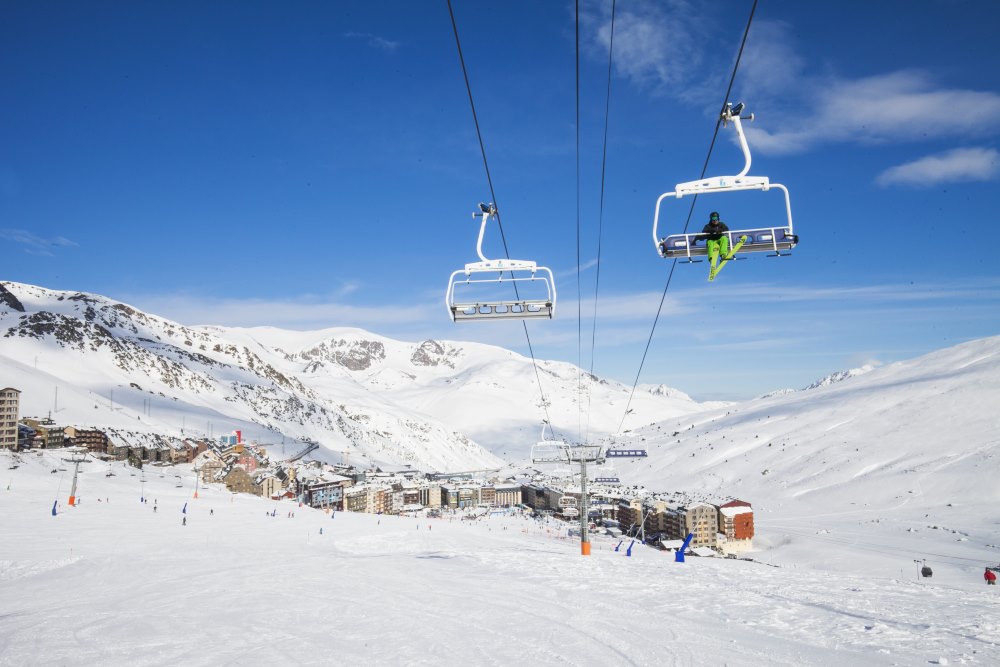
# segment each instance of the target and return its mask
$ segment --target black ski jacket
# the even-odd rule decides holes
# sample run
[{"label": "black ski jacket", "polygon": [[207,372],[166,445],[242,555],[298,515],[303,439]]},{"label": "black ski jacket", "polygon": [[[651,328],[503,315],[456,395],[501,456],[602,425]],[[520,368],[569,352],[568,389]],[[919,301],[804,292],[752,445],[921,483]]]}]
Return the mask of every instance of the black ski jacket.
[{"label": "black ski jacket", "polygon": [[710,222],[704,226],[702,233],[695,238],[695,241],[706,239],[715,241],[720,239],[729,230],[726,224],[719,220],[717,223]]}]

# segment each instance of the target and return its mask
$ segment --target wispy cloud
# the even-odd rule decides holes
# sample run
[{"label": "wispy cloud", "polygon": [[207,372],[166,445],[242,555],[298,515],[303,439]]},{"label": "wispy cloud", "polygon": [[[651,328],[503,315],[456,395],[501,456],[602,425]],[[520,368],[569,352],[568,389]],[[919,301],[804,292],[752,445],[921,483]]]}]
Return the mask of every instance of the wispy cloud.
[{"label": "wispy cloud", "polygon": [[64,237],[59,236],[48,238],[41,237],[26,230],[14,229],[0,229],[0,239],[4,239],[22,246],[25,253],[43,256],[54,256],[53,250],[57,248],[78,246],[78,244]]},{"label": "wispy cloud", "polygon": [[378,49],[390,54],[395,52],[400,46],[399,42],[389,40],[371,33],[347,32],[349,33],[344,33],[344,37],[351,39],[359,39],[365,41],[368,46]]},{"label": "wispy cloud", "polygon": [[[127,301],[146,312],[150,312],[187,325],[216,325],[238,327],[273,326],[296,330],[314,330],[340,326],[365,328],[380,332],[391,326],[401,326],[424,322],[430,317],[427,306],[387,306],[383,304],[371,306],[360,306],[341,303],[334,299],[318,299],[314,297],[302,296],[285,299],[222,299],[190,294],[130,296]],[[436,314],[443,315],[445,307],[441,306]]]},{"label": "wispy cloud", "polygon": [[[695,5],[687,0],[669,0],[665,2],[640,1],[618,4],[615,15],[613,68],[616,74],[641,88],[660,94],[689,83],[693,72],[697,70],[703,58],[703,49],[698,46],[703,42],[704,26]],[[588,51],[593,59],[606,61],[611,37],[610,5],[606,2],[592,3],[585,4],[581,17],[581,25],[589,46]]]},{"label": "wispy cloud", "polygon": [[985,181],[995,179],[1000,171],[1000,153],[994,149],[984,148],[962,148],[935,155],[928,156],[912,162],[896,166],[886,170],[877,177],[876,182],[881,186],[900,185],[928,187],[944,183],[960,181]]},{"label": "wispy cloud", "polygon": [[336,296],[340,298],[347,296],[354,293],[360,289],[361,285],[359,281],[354,280],[352,281],[342,281],[341,286],[337,292]]},{"label": "wispy cloud", "polygon": [[[575,277],[577,273],[577,267],[572,267],[574,268],[554,272],[554,277],[558,279]],[[598,260],[596,258],[580,263],[579,270],[581,274],[597,266]]]},{"label": "wispy cloud", "polygon": [[836,142],[875,144],[982,135],[996,131],[981,119],[1000,114],[1000,93],[939,87],[933,79],[923,72],[908,70],[850,80],[836,79],[803,79],[797,89],[811,94],[800,102],[808,110],[767,121],[774,127],[781,123],[782,130],[770,131],[759,126],[747,126],[747,134],[756,149],[774,154],[788,154],[802,152],[820,144]]},{"label": "wispy cloud", "polygon": [[754,90],[754,98],[746,101],[752,104],[764,97],[783,98],[787,91],[796,89],[801,84],[807,60],[797,53],[794,46],[793,27],[788,23],[783,21],[755,20],[749,38],[748,45],[740,61],[739,80],[741,90]]},{"label": "wispy cloud", "polygon": [[[1000,94],[992,91],[947,87],[923,70],[913,69],[879,73],[853,79],[807,69],[810,62],[800,54],[792,25],[784,21],[759,19],[754,22],[742,60],[733,101],[740,99],[743,91],[753,91],[749,111],[761,110],[756,123],[744,126],[755,150],[772,154],[797,154],[827,143],[883,144],[996,135],[996,126],[982,120],[1000,114]],[[652,1],[638,0],[616,10],[613,60],[616,75],[654,94],[666,94],[716,110],[717,82],[728,74],[732,58],[697,9],[689,0]],[[606,61],[611,32],[609,3],[588,2],[581,17],[591,59]]]}]

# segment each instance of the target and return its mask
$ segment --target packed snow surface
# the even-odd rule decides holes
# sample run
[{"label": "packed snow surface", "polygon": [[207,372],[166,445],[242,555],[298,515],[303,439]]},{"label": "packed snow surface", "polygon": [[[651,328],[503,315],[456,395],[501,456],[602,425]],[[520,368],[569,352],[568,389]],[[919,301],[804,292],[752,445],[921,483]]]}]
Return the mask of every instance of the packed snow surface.
[{"label": "packed snow surface", "polygon": [[0,552],[0,664],[201,665],[453,664],[488,665],[535,664],[616,665],[851,665],[1000,664],[1000,593],[971,578],[916,579],[909,561],[904,577],[866,577],[862,563],[849,575],[817,571],[805,561],[779,567],[760,562],[689,557],[682,565],[662,552],[636,545],[629,558],[612,538],[594,536],[592,556],[580,557],[578,543],[566,537],[566,525],[513,515],[467,520],[457,515],[436,519],[325,512],[202,486],[195,500],[191,470],[149,468],[141,473],[119,464],[83,464],[76,508],[65,504],[73,469],[53,451],[22,456],[0,494],[4,531]]}]

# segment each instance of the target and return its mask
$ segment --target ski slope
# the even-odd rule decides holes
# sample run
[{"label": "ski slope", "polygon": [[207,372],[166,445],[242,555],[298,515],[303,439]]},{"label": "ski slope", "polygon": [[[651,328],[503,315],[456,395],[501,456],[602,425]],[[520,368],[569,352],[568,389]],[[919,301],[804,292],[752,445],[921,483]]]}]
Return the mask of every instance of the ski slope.
[{"label": "ski slope", "polygon": [[[10,470],[11,455],[0,454],[6,479],[0,497],[5,539],[0,544],[0,664],[202,665],[329,664],[448,664],[703,665],[849,665],[1000,664],[1000,593],[979,583],[895,578],[821,572],[806,561],[780,568],[757,562],[693,558],[680,565],[663,553],[636,545],[630,558],[613,550],[618,541],[596,536],[592,557],[580,557],[578,544],[565,537],[565,525],[518,517],[417,519],[320,511],[202,487],[194,500],[191,470],[149,468],[142,474],[116,464],[83,464],[77,508],[64,505],[73,469],[50,452],[23,456],[18,468]],[[57,497],[62,505],[56,517],[50,512]]]}]

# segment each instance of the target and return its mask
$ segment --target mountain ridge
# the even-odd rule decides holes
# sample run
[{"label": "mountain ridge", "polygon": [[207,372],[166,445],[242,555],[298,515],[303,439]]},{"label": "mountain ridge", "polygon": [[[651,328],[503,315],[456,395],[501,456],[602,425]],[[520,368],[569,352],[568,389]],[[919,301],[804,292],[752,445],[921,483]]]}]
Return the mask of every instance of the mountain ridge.
[{"label": "mountain ridge", "polygon": [[[310,332],[287,331],[273,327],[232,328],[216,325],[186,326],[142,311],[130,305],[97,295],[5,282],[0,284],[0,359],[41,361],[45,389],[23,392],[24,412],[40,413],[53,387],[64,385],[64,411],[70,407],[66,384],[108,400],[89,401],[100,414],[104,403],[135,418],[131,427],[159,428],[175,438],[205,420],[204,434],[239,428],[266,441],[307,439],[324,444],[323,458],[336,461],[347,455],[388,463],[408,463],[438,470],[498,467],[503,463],[495,452],[505,452],[511,457],[525,456],[536,439],[543,415],[550,413],[557,428],[570,429],[580,410],[576,393],[579,369],[561,362],[538,361],[548,398],[541,400],[529,360],[508,350],[482,344],[432,340],[409,344],[355,328],[331,328]],[[623,385],[592,377],[591,395],[599,404],[595,427],[610,429],[623,412],[629,393]],[[700,410],[704,407],[678,391],[644,392],[636,401],[649,412],[668,415]],[[484,423],[480,411],[486,404],[499,415],[503,428]],[[108,414],[104,424],[124,428],[120,415]],[[22,382],[30,389],[32,371],[21,367]],[[101,424],[97,414],[89,414],[87,423]]]}]

